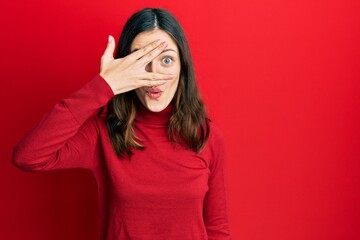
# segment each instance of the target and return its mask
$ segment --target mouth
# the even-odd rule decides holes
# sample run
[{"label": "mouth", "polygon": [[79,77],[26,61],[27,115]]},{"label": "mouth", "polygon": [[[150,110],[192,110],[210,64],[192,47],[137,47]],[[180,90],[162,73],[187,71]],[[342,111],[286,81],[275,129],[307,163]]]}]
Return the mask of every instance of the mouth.
[{"label": "mouth", "polygon": [[147,96],[151,99],[156,99],[160,98],[160,97],[162,93],[163,92],[159,89],[155,88],[153,88],[146,90],[146,92]]}]

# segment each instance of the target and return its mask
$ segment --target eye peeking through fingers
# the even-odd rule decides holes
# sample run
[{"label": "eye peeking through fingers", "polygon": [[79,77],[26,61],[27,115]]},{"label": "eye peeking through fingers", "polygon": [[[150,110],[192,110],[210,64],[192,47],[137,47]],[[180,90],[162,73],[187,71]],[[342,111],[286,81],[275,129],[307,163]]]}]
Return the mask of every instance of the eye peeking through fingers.
[{"label": "eye peeking through fingers", "polygon": [[166,56],[161,59],[161,63],[166,66],[171,65],[173,63],[174,59],[170,56]]}]

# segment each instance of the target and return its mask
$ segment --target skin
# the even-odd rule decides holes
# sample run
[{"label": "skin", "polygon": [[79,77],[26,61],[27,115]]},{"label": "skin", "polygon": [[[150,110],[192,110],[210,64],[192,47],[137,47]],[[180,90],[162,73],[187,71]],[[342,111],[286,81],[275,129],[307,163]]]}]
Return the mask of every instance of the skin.
[{"label": "skin", "polygon": [[[173,74],[172,81],[169,81],[164,84],[160,86],[144,87],[139,88],[135,89],[136,94],[144,106],[151,111],[156,112],[161,111],[167,107],[173,98],[175,94],[178,84],[180,76],[180,72],[181,66],[180,62],[179,51],[177,45],[170,35],[163,30],[155,29],[155,30],[143,32],[137,35],[134,40],[131,46],[131,51],[142,48],[144,46],[157,39],[165,40],[168,46],[145,67],[146,71],[156,73],[162,73]],[[158,92],[160,90],[161,94],[159,98],[152,98],[148,93],[152,91]]]},{"label": "skin", "polygon": [[[113,59],[113,53],[115,49],[115,42],[112,36],[109,36],[108,44],[101,60],[100,74],[110,86],[115,95],[134,90],[143,105],[151,111],[156,112],[162,111],[168,106],[175,94],[179,80],[181,67],[180,63],[180,59],[177,46],[173,39],[164,30],[155,29],[155,30],[143,32],[136,36],[131,46],[132,53],[123,58]],[[160,96],[156,98],[152,97],[147,93],[150,91],[161,91]]]}]

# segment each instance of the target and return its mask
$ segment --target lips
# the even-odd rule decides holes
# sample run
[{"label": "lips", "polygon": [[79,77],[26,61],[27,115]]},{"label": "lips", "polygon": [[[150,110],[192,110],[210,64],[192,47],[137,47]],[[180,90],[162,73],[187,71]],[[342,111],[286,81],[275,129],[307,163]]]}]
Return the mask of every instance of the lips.
[{"label": "lips", "polygon": [[156,88],[152,88],[147,90],[146,89],[146,94],[147,94],[149,98],[153,99],[157,99],[161,96],[162,92],[160,89]]}]

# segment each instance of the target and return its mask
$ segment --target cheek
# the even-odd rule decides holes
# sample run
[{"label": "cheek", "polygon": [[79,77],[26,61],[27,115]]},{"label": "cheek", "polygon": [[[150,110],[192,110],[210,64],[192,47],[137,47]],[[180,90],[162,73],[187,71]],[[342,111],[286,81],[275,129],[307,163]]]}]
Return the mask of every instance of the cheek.
[{"label": "cheek", "polygon": [[142,88],[138,88],[134,90],[136,91],[135,92],[137,96],[140,100],[142,103],[144,99],[146,94],[145,91],[144,92]]},{"label": "cheek", "polygon": [[178,87],[179,81],[179,77],[178,75],[175,79],[171,80],[168,84],[169,93],[171,93],[171,95],[174,95]]},{"label": "cheek", "polygon": [[175,75],[176,76],[180,74],[180,71],[181,67],[179,61],[176,61],[170,65],[167,66],[161,63],[161,61],[160,59],[157,63],[157,70],[158,68],[159,72],[166,73],[170,73]]},{"label": "cheek", "polygon": [[172,86],[173,84],[176,88],[177,87],[179,82],[181,69],[180,65],[176,65],[172,68],[172,72],[171,73],[175,75],[175,79],[173,81]]},{"label": "cheek", "polygon": [[165,73],[170,73],[174,75],[174,79],[169,81],[169,82],[165,84],[168,87],[175,88],[176,90],[180,77],[180,66],[174,65],[175,66],[162,67],[160,72]]}]

